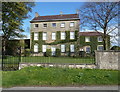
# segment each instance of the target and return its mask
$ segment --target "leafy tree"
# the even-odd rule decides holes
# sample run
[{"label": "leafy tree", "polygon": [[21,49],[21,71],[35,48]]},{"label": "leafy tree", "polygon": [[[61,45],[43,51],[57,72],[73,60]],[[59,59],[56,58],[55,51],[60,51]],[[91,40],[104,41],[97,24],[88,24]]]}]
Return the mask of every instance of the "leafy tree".
[{"label": "leafy tree", "polygon": [[120,50],[120,47],[118,46],[114,46],[110,49],[113,50]]},{"label": "leafy tree", "polygon": [[23,20],[29,17],[28,12],[31,12],[32,8],[35,4],[32,2],[2,2],[2,25],[3,41],[3,49],[5,53],[5,49],[8,44],[9,46],[8,41],[8,40],[16,37],[24,37],[24,35],[22,35],[22,32],[24,32],[23,28],[22,30]]},{"label": "leafy tree", "polygon": [[90,2],[88,3],[87,3],[84,5],[83,6],[80,10],[81,28],[82,27],[94,30],[98,32],[101,30],[102,30],[103,34],[104,35],[100,35],[103,37],[104,46],[104,50],[108,50],[109,48],[107,40],[108,39],[108,35],[112,34],[110,33],[114,34],[114,38],[115,37],[118,35],[116,31],[118,28],[118,2]]}]

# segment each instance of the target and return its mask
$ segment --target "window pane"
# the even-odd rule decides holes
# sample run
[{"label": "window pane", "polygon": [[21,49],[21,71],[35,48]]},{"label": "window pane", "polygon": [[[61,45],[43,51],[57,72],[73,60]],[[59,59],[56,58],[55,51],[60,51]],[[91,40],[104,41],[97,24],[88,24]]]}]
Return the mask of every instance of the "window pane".
[{"label": "window pane", "polygon": [[52,33],[52,40],[56,40],[56,33]]},{"label": "window pane", "polygon": [[46,28],[47,26],[47,24],[42,24],[44,25],[42,26]]},{"label": "window pane", "polygon": [[61,23],[61,27],[65,27],[65,23]]},{"label": "window pane", "polygon": [[75,36],[74,32],[70,32],[70,39],[74,39],[75,37]]},{"label": "window pane", "polygon": [[43,40],[47,40],[47,33],[44,32],[43,35]]},{"label": "window pane", "polygon": [[61,45],[61,52],[65,52],[65,45]]},{"label": "window pane", "polygon": [[85,42],[90,42],[90,37],[85,37]]},{"label": "window pane", "polygon": [[38,24],[35,24],[35,28],[38,27]]},{"label": "window pane", "polygon": [[38,33],[34,33],[34,40],[38,40]]},{"label": "window pane", "polygon": [[103,46],[98,46],[98,50],[103,50]]},{"label": "window pane", "polygon": [[101,36],[99,37],[98,38],[98,42],[102,42],[103,40]]},{"label": "window pane", "polygon": [[73,52],[74,52],[74,45],[70,45],[70,51]]},{"label": "window pane", "polygon": [[89,53],[90,53],[91,50],[90,47],[86,47],[86,52]]},{"label": "window pane", "polygon": [[70,27],[73,27],[74,26],[74,22],[71,22],[70,25]]},{"label": "window pane", "polygon": [[46,45],[42,45],[42,52],[46,52]]},{"label": "window pane", "polygon": [[34,47],[34,52],[38,52],[38,44],[35,44]]},{"label": "window pane", "polygon": [[56,27],[56,23],[52,23],[52,26],[55,27]]},{"label": "window pane", "polygon": [[65,32],[61,32],[61,40],[64,40],[65,38]]}]

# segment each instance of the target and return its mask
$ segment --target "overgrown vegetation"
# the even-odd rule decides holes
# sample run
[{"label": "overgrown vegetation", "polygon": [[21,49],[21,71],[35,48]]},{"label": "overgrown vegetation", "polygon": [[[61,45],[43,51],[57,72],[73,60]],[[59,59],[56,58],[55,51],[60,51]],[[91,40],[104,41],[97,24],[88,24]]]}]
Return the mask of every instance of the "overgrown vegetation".
[{"label": "overgrown vegetation", "polygon": [[116,70],[108,70],[90,69],[79,69],[71,68],[73,69],[63,68],[54,68],[36,67],[26,67],[26,68],[16,71],[3,71],[3,78],[2,82],[3,87],[7,87],[24,86],[56,86],[73,86],[90,85],[117,85],[119,80],[118,79],[118,71]]}]

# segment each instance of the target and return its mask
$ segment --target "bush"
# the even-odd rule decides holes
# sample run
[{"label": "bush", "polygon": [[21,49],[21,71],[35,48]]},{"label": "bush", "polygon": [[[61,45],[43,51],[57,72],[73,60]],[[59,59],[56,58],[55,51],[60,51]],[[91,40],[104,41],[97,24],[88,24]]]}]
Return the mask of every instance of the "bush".
[{"label": "bush", "polygon": [[46,56],[51,56],[51,49],[47,49],[45,57]]},{"label": "bush", "polygon": [[31,52],[31,50],[29,49],[25,49],[24,54],[24,56],[30,56]]},{"label": "bush", "polygon": [[60,56],[61,54],[61,53],[60,49],[56,49],[56,56]]}]

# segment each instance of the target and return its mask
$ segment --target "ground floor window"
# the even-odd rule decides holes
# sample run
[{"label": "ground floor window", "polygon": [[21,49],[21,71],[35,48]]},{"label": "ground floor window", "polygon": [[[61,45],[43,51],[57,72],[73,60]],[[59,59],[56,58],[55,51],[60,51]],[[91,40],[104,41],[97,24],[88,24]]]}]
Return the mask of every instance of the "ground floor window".
[{"label": "ground floor window", "polygon": [[91,51],[91,50],[90,46],[87,46],[86,49],[86,53],[90,53]]},{"label": "ground floor window", "polygon": [[34,47],[34,52],[38,52],[38,44],[35,44]]},{"label": "ground floor window", "polygon": [[97,50],[104,50],[103,45],[98,45],[97,48]]},{"label": "ground floor window", "polygon": [[70,45],[70,52],[74,52],[74,45]]},{"label": "ground floor window", "polygon": [[46,52],[46,48],[47,46],[46,45],[42,45],[42,52]]},{"label": "ground floor window", "polygon": [[65,45],[61,45],[61,52],[65,52]]}]

